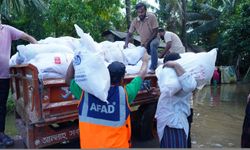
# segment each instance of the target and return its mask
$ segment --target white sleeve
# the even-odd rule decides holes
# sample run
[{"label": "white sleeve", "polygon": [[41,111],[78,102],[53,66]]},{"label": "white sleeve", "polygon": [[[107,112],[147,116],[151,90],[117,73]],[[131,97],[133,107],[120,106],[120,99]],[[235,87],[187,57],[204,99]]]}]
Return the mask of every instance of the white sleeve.
[{"label": "white sleeve", "polygon": [[184,74],[179,77],[178,76],[181,86],[182,86],[182,90],[186,92],[192,92],[194,89],[195,91],[195,89],[197,85],[197,83],[195,79],[189,72],[185,72]]},{"label": "white sleeve", "polygon": [[168,42],[171,41],[171,35],[166,32],[164,36],[164,40],[166,44]]}]

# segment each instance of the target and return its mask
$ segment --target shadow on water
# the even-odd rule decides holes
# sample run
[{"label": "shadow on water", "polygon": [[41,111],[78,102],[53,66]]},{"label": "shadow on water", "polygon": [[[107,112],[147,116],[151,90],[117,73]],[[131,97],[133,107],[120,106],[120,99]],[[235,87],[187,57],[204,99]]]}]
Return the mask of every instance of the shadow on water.
[{"label": "shadow on water", "polygon": [[195,92],[194,97],[194,118],[191,131],[192,139],[192,146],[198,148],[202,147],[211,148],[216,147],[214,148],[238,147],[239,149],[240,145],[241,135],[245,109],[246,105],[246,99],[250,88],[250,84],[224,84],[216,86],[206,86],[201,90]]}]

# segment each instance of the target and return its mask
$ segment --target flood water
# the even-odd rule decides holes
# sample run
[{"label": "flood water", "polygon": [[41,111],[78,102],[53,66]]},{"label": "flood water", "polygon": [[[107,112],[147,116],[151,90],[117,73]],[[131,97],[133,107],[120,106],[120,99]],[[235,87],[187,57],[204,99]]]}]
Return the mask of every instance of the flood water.
[{"label": "flood water", "polygon": [[[216,86],[206,86],[201,90],[195,92],[194,97],[194,106],[193,104],[194,113],[192,128],[191,127],[192,145],[193,148],[240,148],[240,144],[242,128],[243,121],[245,113],[246,99],[249,92],[250,94],[250,83],[246,84],[223,84]],[[6,130],[7,134],[9,134],[13,137],[17,133],[15,127],[14,115],[8,115],[7,119]],[[159,144],[156,139],[152,139],[154,140],[143,142],[134,142],[134,147],[138,148],[155,147],[159,147]]]},{"label": "flood water", "polygon": [[250,84],[223,84],[216,86],[205,86],[201,91],[196,91],[194,97],[194,115],[193,122],[191,130],[192,142],[192,146],[195,148],[234,148],[232,147],[240,148],[241,136],[242,128],[245,112],[246,102],[247,96],[250,92]]}]

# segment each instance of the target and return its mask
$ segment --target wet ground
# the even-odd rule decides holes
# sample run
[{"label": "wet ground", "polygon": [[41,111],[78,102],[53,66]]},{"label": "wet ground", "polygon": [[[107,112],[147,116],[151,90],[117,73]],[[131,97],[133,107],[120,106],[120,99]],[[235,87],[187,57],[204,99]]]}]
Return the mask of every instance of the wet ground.
[{"label": "wet ground", "polygon": [[223,84],[217,87],[213,86],[208,86],[204,88],[200,91],[196,92],[194,98],[194,120],[192,126],[192,133],[191,131],[192,139],[192,143],[193,147],[200,148],[200,147],[209,148],[221,148],[219,147],[228,148],[240,148],[240,144],[242,128],[246,103],[246,99],[249,92],[250,94],[250,84]]},{"label": "wet ground", "polygon": [[[240,148],[240,142],[245,109],[247,96],[250,91],[250,84],[224,84],[216,86],[206,86],[201,90],[195,92],[194,99],[194,115],[192,127],[191,129],[192,145],[193,148]],[[20,136],[16,135],[17,132],[15,126],[14,115],[7,117],[6,133],[10,135],[16,139],[16,143],[12,148],[26,148],[23,144]],[[140,141],[134,138],[133,139],[133,148],[158,148],[159,144],[157,138],[149,141]],[[61,144],[50,147],[52,148],[79,148],[79,141],[75,141],[70,143]]]}]

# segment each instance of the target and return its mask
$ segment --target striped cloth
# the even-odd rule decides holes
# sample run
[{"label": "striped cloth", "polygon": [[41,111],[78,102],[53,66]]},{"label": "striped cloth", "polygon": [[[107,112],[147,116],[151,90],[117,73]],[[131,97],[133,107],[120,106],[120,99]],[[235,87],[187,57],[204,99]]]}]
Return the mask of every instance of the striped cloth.
[{"label": "striped cloth", "polygon": [[187,141],[184,129],[171,128],[167,126],[166,126],[164,130],[163,138],[162,139],[160,143],[160,147],[163,148],[187,148]]}]

